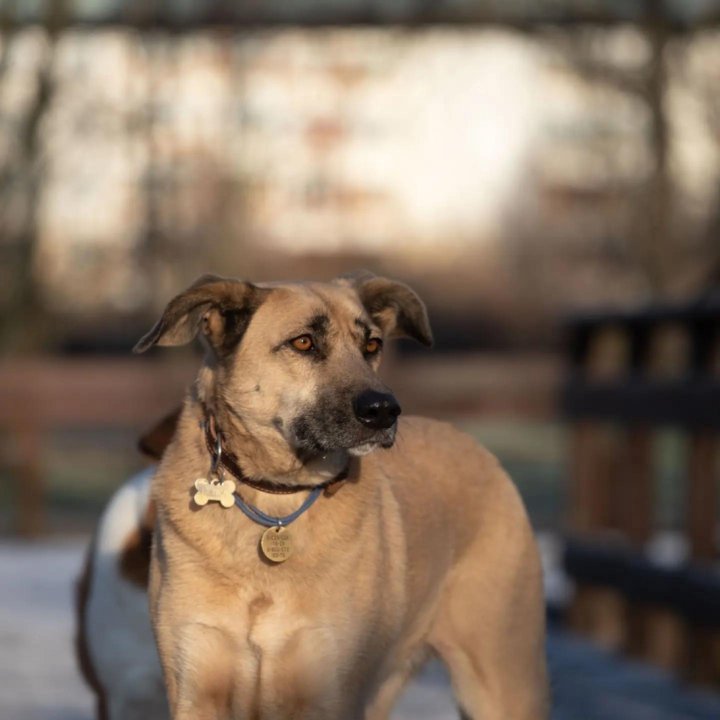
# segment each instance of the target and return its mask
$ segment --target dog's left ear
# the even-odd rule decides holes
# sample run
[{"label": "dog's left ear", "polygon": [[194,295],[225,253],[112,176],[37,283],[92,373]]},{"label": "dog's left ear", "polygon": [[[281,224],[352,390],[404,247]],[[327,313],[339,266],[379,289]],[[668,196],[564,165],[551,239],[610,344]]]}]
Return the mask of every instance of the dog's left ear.
[{"label": "dog's left ear", "polygon": [[339,281],[349,283],[356,290],[366,311],[381,328],[388,338],[407,337],[414,339],[427,347],[433,346],[433,337],[425,305],[411,288],[403,283],[363,271],[341,277]]}]

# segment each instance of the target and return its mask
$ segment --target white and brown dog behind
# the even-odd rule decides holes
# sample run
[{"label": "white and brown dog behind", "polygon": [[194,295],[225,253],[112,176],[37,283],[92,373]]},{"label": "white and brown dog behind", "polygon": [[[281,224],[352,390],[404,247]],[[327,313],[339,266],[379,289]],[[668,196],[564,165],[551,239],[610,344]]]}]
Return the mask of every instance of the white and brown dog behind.
[{"label": "white and brown dog behind", "polygon": [[407,285],[364,272],[325,283],[256,284],[206,275],[174,299],[135,350],[187,343],[200,334],[207,352],[180,414],[161,425],[157,469],[138,476],[115,494],[99,524],[80,594],[79,650],[83,671],[97,693],[99,717],[117,720],[380,720],[388,717],[409,676],[430,656],[438,656],[448,669],[461,716],[475,720],[544,720],[549,712],[541,567],[531,528],[517,490],[492,455],[449,424],[401,415],[399,403],[377,374],[385,341],[406,336],[431,345],[431,333],[424,305]]}]

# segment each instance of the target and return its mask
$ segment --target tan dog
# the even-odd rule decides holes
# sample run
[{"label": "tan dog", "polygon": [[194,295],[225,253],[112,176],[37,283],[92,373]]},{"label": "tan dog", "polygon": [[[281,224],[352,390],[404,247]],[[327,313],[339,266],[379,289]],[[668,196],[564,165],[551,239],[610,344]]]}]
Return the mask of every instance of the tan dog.
[{"label": "tan dog", "polygon": [[[386,718],[410,674],[430,653],[437,653],[447,665],[462,713],[475,720],[540,720],[548,715],[541,569],[530,526],[517,491],[492,455],[449,425],[421,418],[396,419],[401,409],[377,375],[383,340],[404,335],[430,345],[431,333],[423,303],[406,285],[366,274],[326,283],[259,285],[207,276],[171,301],[156,325],[136,346],[139,353],[155,345],[180,345],[200,333],[208,350],[206,358],[151,488],[158,515],[151,565],[150,608],[173,720],[345,720]],[[214,502],[195,504],[196,480],[214,482],[210,465],[219,453],[236,470],[221,477],[235,482],[241,501],[260,510],[260,517]],[[312,486],[330,488],[284,530],[291,537],[292,555],[284,562],[272,562],[259,544],[269,530],[257,518],[289,516],[309,498]]]}]

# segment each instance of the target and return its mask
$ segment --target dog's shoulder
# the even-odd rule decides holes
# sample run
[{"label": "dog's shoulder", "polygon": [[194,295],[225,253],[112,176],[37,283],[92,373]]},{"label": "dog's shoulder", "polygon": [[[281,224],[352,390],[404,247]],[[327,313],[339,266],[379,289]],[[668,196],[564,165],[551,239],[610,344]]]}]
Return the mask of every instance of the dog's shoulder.
[{"label": "dog's shoulder", "polygon": [[421,416],[408,416],[400,418],[397,445],[401,452],[409,446],[415,451],[431,457],[434,465],[441,458],[451,458],[462,456],[466,462],[472,460],[492,466],[497,466],[498,462],[494,455],[470,435],[449,422]]},{"label": "dog's shoulder", "polygon": [[[524,512],[515,484],[504,470],[496,456],[470,435],[450,423],[424,417],[408,416],[401,419],[396,443],[386,459],[378,456],[377,461],[389,466],[394,476],[417,478],[420,474],[425,480],[424,485],[436,486],[437,491],[463,501],[467,501],[473,498],[485,501],[489,496]],[[417,483],[413,479],[412,484],[416,489]]]},{"label": "dog's shoulder", "polygon": [[526,555],[531,544],[528,519],[518,490],[495,456],[471,436],[448,423],[422,417],[406,417],[400,419],[396,442],[391,450],[374,452],[366,458],[371,462],[370,474],[385,480],[401,510],[406,530],[413,543],[422,543],[421,537],[429,526],[450,545],[462,552],[474,542],[475,529],[482,527],[486,537],[498,535],[505,538],[502,542],[513,546],[516,556]]}]

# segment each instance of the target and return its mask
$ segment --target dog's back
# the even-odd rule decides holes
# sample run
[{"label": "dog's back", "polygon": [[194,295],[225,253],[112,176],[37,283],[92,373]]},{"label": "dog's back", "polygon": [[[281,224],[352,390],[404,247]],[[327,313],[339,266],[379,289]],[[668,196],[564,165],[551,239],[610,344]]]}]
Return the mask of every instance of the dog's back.
[{"label": "dog's back", "polygon": [[154,469],[148,469],[128,480],[113,496],[102,515],[92,543],[84,572],[78,584],[78,615],[77,642],[78,660],[84,676],[96,695],[99,720],[159,720],[168,716],[165,703],[161,672],[149,619],[147,594],[150,542],[153,519],[148,489]]}]

